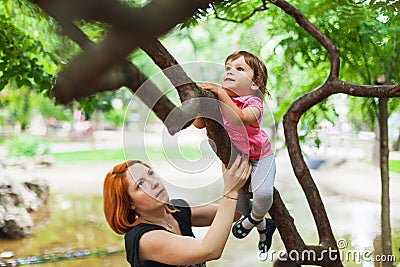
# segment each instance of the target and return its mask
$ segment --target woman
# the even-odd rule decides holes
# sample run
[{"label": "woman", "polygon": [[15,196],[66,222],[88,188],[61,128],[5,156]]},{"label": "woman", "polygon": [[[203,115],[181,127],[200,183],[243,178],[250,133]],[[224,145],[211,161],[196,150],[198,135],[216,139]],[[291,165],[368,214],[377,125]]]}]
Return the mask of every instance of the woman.
[{"label": "woman", "polygon": [[[115,166],[112,171],[107,174],[104,183],[103,193],[104,197],[104,211],[107,222],[116,233],[125,235],[125,244],[127,260],[134,267],[147,266],[205,266],[205,262],[220,258],[234,220],[240,218],[240,213],[236,212],[236,202],[239,190],[245,183],[251,171],[251,167],[247,158],[243,160],[238,156],[230,169],[224,173],[224,193],[219,205],[209,205],[198,207],[191,207],[183,200],[169,200],[169,196],[159,178],[152,170],[150,166],[139,161],[128,161]],[[194,226],[211,226],[203,240],[195,239],[191,227]]]}]

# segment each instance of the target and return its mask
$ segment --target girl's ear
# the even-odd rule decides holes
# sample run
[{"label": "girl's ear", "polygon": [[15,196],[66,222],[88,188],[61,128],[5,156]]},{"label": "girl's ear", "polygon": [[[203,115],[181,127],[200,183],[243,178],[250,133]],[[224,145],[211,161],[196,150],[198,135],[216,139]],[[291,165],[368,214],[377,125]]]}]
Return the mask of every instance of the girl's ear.
[{"label": "girl's ear", "polygon": [[130,209],[133,210],[137,209],[136,208],[132,202],[130,205]]},{"label": "girl's ear", "polygon": [[253,81],[250,88],[252,88],[250,89],[255,91],[259,89],[259,86],[254,82]]}]

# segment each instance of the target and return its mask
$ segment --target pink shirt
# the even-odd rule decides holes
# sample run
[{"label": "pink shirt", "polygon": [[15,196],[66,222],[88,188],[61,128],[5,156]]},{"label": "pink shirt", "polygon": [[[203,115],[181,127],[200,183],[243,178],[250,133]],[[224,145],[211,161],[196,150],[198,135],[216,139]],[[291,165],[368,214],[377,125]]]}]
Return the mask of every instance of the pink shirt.
[{"label": "pink shirt", "polygon": [[254,122],[246,126],[236,126],[229,124],[227,120],[222,116],[224,124],[225,129],[226,129],[231,140],[238,150],[244,154],[249,155],[249,160],[254,160],[266,157],[273,154],[270,142],[266,133],[260,127],[263,111],[263,105],[261,99],[253,95],[247,95],[249,96],[233,97],[231,98],[234,103],[242,110],[248,107],[255,107],[259,109],[261,114],[259,118]]}]

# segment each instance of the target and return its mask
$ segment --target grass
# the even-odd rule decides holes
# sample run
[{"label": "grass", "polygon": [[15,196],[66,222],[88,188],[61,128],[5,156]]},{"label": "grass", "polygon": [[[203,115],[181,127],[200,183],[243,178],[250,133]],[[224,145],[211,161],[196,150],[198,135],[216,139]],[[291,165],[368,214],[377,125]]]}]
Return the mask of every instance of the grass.
[{"label": "grass", "polygon": [[107,161],[124,160],[124,155],[122,149],[114,149],[110,150],[94,150],[82,151],[72,152],[54,153],[55,160],[58,162],[68,163],[85,162],[92,162]]},{"label": "grass", "polygon": [[[389,170],[390,172],[399,173],[400,175],[400,160],[389,160]],[[364,163],[367,164],[371,164],[371,161],[369,160],[363,159],[365,160],[360,160]],[[379,168],[379,166],[376,167]]]},{"label": "grass", "polygon": [[400,173],[400,160],[389,160],[389,169],[391,172]]},{"label": "grass", "polygon": [[206,151],[202,155],[199,150],[191,147],[179,147],[179,149],[173,148],[161,148],[148,148],[144,151],[140,149],[135,150],[131,149],[125,152],[121,149],[99,150],[95,150],[71,152],[55,153],[53,154],[57,162],[67,163],[88,162],[96,162],[119,161],[125,161],[125,156],[131,159],[140,159],[146,161],[146,159],[150,159],[152,161],[163,161],[167,159],[182,160],[195,160],[200,158],[201,156],[212,156],[214,152]]}]

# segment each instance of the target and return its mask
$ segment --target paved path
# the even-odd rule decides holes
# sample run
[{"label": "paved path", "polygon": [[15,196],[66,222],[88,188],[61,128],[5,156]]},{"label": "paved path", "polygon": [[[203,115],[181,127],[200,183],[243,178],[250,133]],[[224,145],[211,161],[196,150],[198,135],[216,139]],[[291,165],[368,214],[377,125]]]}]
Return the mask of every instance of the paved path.
[{"label": "paved path", "polygon": [[[312,175],[318,186],[330,193],[344,195],[375,202],[380,202],[380,177],[378,168],[360,161],[362,154],[355,150],[353,151],[339,147],[339,148],[319,153],[318,157],[327,161],[316,170],[311,170]],[[48,180],[54,192],[88,193],[101,194],[102,190],[102,182],[106,173],[116,162],[109,162],[107,163],[80,163],[66,164],[56,163],[50,167],[40,167],[26,174],[31,176],[40,177]],[[121,148],[124,146],[123,133],[114,131],[95,132],[95,141],[62,143],[55,143],[49,148],[54,152],[61,152],[83,150]],[[277,158],[278,168],[278,172],[276,180],[279,185],[279,181],[298,182],[293,174],[287,153],[284,151],[279,153]],[[394,202],[400,202],[400,194],[397,192],[400,188],[400,174],[390,173],[391,200]],[[179,140],[179,144],[190,144],[195,139],[201,139],[204,134],[189,128],[186,133],[176,136]],[[153,136],[146,137],[146,145],[150,145],[159,146],[162,138],[162,133],[153,133]],[[187,180],[187,174],[173,172],[177,180]],[[208,171],[211,173],[219,172],[218,163],[214,163]],[[400,152],[390,152],[390,159],[400,159]],[[159,169],[166,170],[171,172],[167,163],[160,163]],[[139,137],[130,137],[133,138],[143,138],[143,134]]]}]

